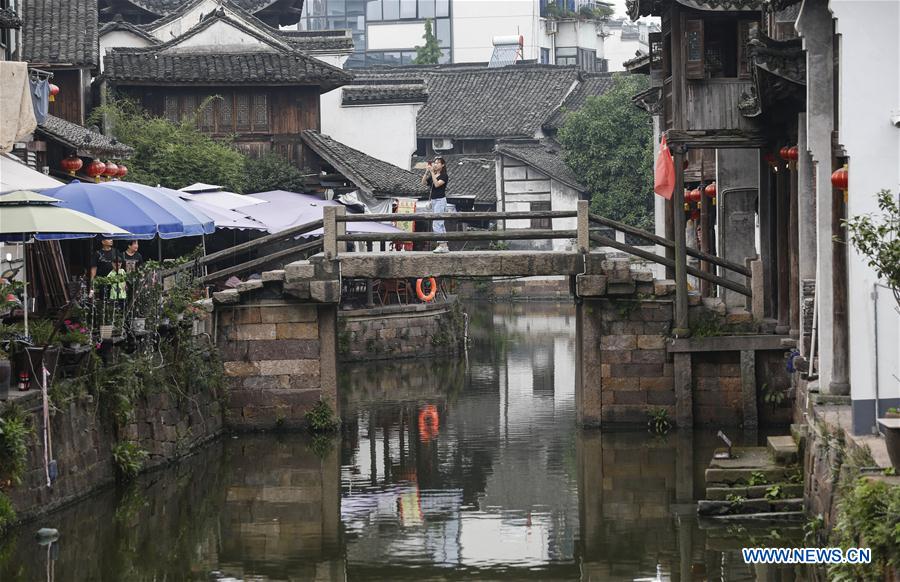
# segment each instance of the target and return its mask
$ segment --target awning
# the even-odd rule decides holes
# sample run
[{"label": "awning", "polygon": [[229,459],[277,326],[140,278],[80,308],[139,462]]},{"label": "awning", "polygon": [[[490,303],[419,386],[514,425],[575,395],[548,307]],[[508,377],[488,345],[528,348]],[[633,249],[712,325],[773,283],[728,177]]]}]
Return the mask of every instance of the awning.
[{"label": "awning", "polygon": [[31,191],[57,187],[63,185],[63,183],[29,167],[11,154],[0,154],[0,193],[26,189]]}]

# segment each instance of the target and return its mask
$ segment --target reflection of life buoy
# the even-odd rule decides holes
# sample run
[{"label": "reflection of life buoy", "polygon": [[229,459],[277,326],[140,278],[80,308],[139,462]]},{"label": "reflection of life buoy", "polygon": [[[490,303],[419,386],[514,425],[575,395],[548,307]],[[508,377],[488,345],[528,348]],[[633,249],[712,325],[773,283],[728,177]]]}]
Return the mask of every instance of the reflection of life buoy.
[{"label": "reflection of life buoy", "polygon": [[439,431],[439,418],[437,408],[433,405],[425,405],[419,413],[418,422],[420,440],[423,442],[428,442],[437,436]]},{"label": "reflection of life buoy", "polygon": [[[437,283],[435,277],[428,277],[427,279],[419,278],[416,283],[416,292],[418,297],[421,301],[428,302],[432,301],[435,297],[437,290]],[[426,295],[423,291],[423,281],[427,280],[430,285],[430,292]]]}]

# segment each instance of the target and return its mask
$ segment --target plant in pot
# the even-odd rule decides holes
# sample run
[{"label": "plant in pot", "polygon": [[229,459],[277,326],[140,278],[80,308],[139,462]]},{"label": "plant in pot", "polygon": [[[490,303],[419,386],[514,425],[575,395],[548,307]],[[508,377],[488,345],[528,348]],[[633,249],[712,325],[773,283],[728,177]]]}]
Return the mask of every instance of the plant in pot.
[{"label": "plant in pot", "polygon": [[59,336],[59,340],[62,345],[59,364],[59,373],[66,377],[75,377],[90,349],[91,339],[90,331],[79,322],[67,319],[63,323],[64,327]]},{"label": "plant in pot", "polygon": [[38,319],[31,322],[29,326],[29,333],[31,337],[31,346],[26,348],[28,372],[33,382],[36,379],[41,381],[42,369],[46,368],[48,372],[50,381],[53,378],[59,357],[59,343],[60,336],[53,321],[48,319]]}]

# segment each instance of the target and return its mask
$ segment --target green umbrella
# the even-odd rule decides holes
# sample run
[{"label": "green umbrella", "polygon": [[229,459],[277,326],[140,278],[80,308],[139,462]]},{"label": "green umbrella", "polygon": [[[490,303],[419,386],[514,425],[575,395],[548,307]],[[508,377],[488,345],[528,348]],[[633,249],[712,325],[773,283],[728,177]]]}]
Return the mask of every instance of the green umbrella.
[{"label": "green umbrella", "polygon": [[[54,205],[60,200],[29,191],[16,191],[0,196],[0,235],[22,235],[25,241],[30,235],[42,233],[128,234],[126,231],[114,225],[81,212]],[[27,271],[23,266],[25,317],[25,335],[29,334],[28,321]]]}]

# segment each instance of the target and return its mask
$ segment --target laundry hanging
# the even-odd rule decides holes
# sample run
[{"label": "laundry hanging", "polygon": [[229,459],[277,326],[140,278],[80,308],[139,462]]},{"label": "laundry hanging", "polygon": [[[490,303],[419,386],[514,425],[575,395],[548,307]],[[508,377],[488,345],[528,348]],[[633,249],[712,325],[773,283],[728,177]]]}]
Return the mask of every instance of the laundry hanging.
[{"label": "laundry hanging", "polygon": [[48,79],[32,78],[30,81],[30,91],[32,102],[34,109],[34,114],[37,124],[43,124],[47,119],[49,112],[49,100],[50,92]]}]

